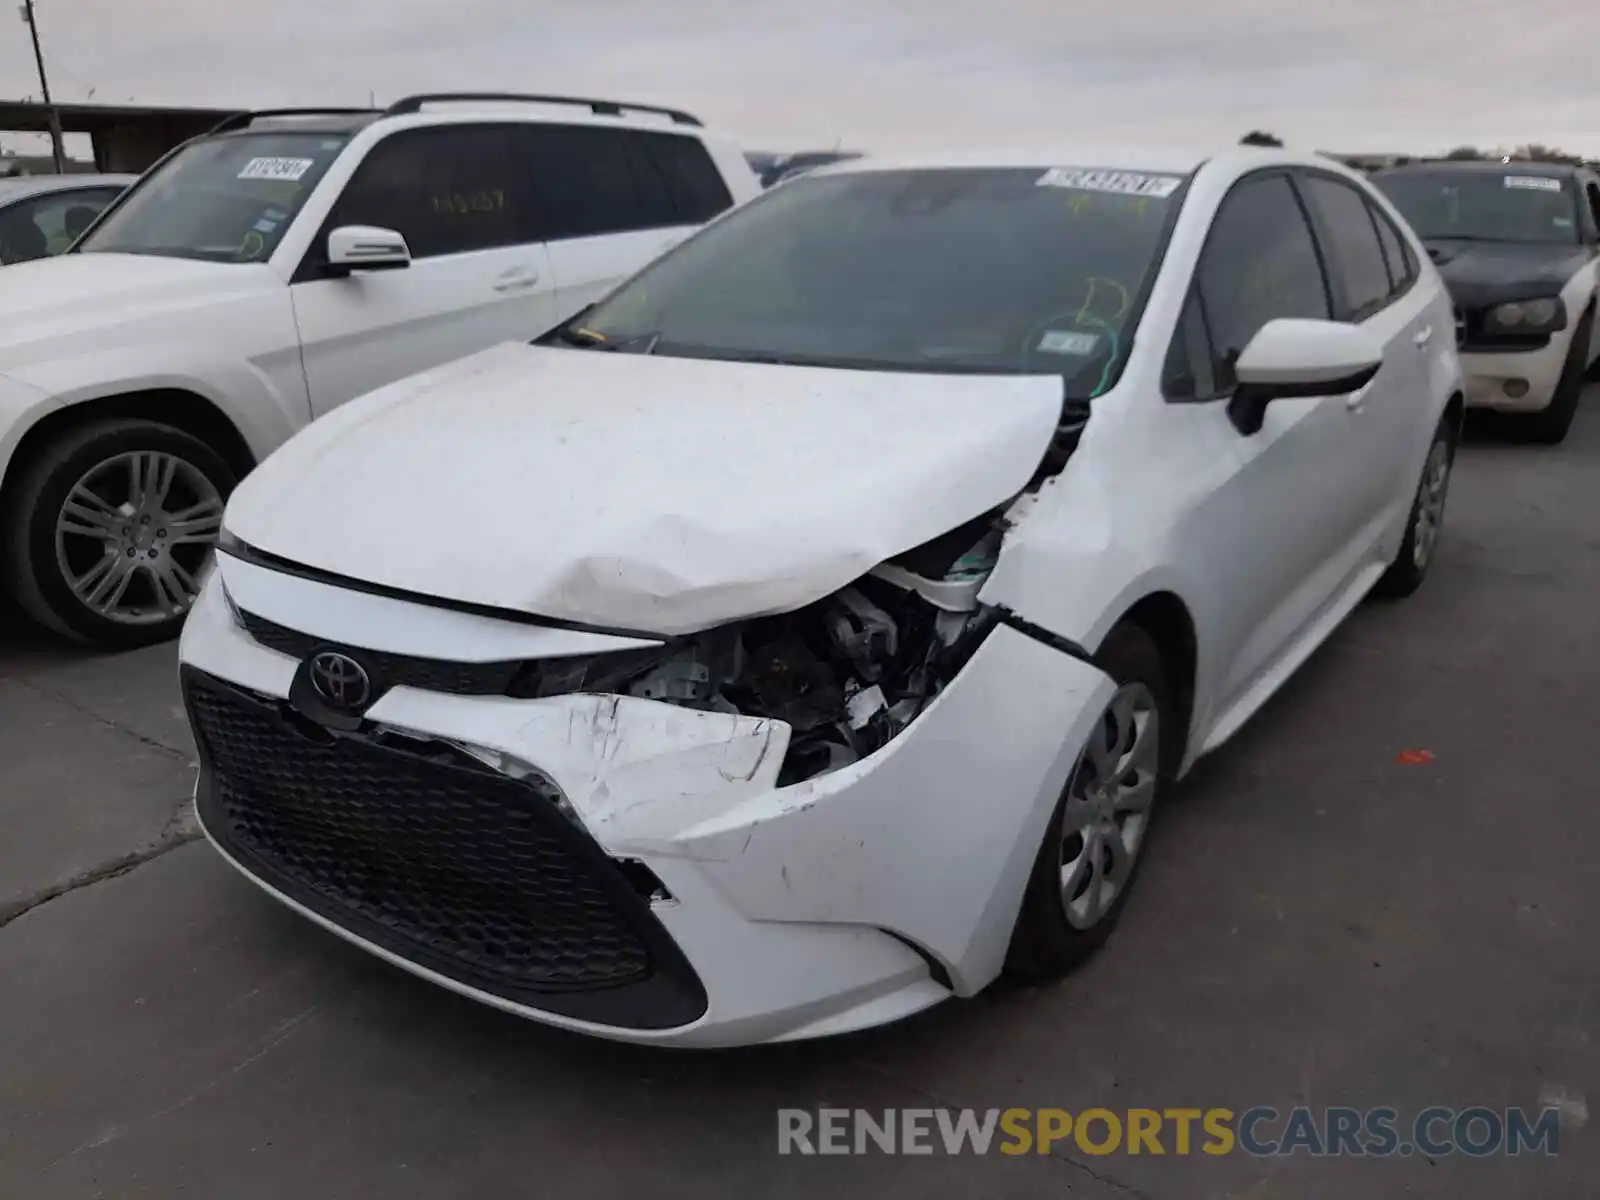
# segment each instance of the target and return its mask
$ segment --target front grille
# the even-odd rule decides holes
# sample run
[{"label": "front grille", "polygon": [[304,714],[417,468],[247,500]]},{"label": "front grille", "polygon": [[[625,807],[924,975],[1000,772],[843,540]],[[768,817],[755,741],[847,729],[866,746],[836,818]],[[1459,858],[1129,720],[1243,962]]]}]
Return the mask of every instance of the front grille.
[{"label": "front grille", "polygon": [[[397,686],[406,686],[435,692],[459,695],[504,695],[522,665],[518,660],[481,663],[457,662],[360,649],[350,651],[358,657],[380,691]],[[316,651],[335,645],[327,640],[279,625],[253,613],[241,611],[240,616],[246,630],[256,642],[301,661]]]},{"label": "front grille", "polygon": [[674,944],[615,863],[538,788],[491,770],[442,743],[390,744],[369,735],[323,731],[282,707],[185,667],[183,690],[201,754],[200,814],[208,832],[246,871],[343,928],[406,959],[486,992],[535,1007],[611,1024],[659,1029],[692,1021],[705,1010],[705,994]]}]

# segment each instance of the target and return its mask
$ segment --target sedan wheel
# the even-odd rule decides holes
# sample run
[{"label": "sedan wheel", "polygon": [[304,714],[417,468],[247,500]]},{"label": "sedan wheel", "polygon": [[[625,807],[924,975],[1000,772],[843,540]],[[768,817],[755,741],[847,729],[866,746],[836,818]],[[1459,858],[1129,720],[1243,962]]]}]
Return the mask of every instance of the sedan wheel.
[{"label": "sedan wheel", "polygon": [[1431,447],[1417,499],[1412,532],[1412,561],[1417,570],[1425,571],[1430,561],[1442,526],[1446,499],[1452,464],[1451,447],[1447,440],[1437,439]]},{"label": "sedan wheel", "polygon": [[1421,586],[1436,553],[1443,526],[1446,503],[1456,447],[1457,418],[1447,413],[1436,427],[1415,493],[1399,551],[1373,589],[1376,595],[1394,598],[1408,597]]},{"label": "sedan wheel", "polygon": [[1128,883],[1144,840],[1160,766],[1160,717],[1152,691],[1139,682],[1120,687],[1085,750],[1069,790],[1063,814],[1060,865],[1061,898],[1067,922],[1075,929],[1089,930],[1105,918]]},{"label": "sedan wheel", "polygon": [[1106,707],[1093,726],[1063,790],[1029,880],[1009,946],[1006,965],[1011,975],[1039,981],[1064,974],[1089,958],[1110,935],[1128,901],[1148,845],[1159,797],[1182,749],[1175,739],[1170,687],[1163,658],[1151,636],[1137,624],[1123,624],[1109,634],[1094,663],[1117,685]]}]

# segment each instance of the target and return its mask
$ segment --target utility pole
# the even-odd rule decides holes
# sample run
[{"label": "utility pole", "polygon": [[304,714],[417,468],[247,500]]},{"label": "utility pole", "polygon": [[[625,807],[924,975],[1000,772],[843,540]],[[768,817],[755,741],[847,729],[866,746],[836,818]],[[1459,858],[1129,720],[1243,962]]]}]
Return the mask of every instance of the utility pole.
[{"label": "utility pole", "polygon": [[34,0],[23,0],[19,10],[22,20],[29,26],[43,100],[47,110],[55,169],[58,174],[65,174],[65,159],[63,145],[63,136],[58,111],[51,99],[44,60],[34,12]]}]

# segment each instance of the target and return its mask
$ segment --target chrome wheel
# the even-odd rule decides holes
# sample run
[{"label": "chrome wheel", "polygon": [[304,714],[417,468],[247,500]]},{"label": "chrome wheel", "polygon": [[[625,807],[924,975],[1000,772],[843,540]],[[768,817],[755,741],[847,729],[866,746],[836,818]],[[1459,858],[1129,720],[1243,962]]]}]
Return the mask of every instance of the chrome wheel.
[{"label": "chrome wheel", "polygon": [[181,457],[167,452],[144,451],[120,454],[102,461],[77,479],[58,515],[55,528],[56,563],[68,588],[84,606],[102,618],[124,626],[153,625],[180,616],[191,607],[199,591],[199,580],[220,527],[225,506],[217,486],[205,473]]},{"label": "chrome wheel", "polygon": [[1059,864],[1061,900],[1069,925],[1078,930],[1089,930],[1103,919],[1129,882],[1148,827],[1160,766],[1159,710],[1151,690],[1141,683],[1120,686],[1085,747],[1069,789],[1062,820]]},{"label": "chrome wheel", "polygon": [[1412,541],[1413,564],[1420,571],[1427,566],[1436,545],[1442,525],[1451,466],[1451,453],[1449,445],[1444,439],[1435,441],[1429,453],[1418,495]]}]

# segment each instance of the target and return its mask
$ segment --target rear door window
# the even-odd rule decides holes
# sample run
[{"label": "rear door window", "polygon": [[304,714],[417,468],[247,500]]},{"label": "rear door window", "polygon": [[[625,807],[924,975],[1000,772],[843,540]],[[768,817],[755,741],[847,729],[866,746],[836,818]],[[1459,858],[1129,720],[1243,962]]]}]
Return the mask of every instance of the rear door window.
[{"label": "rear door window", "polygon": [[1332,272],[1341,286],[1336,319],[1356,322],[1364,320],[1386,306],[1393,288],[1371,208],[1355,188],[1341,181],[1320,175],[1311,175],[1302,180],[1308,201],[1321,218],[1324,248]]},{"label": "rear door window", "polygon": [[680,134],[638,133],[633,137],[662,176],[672,196],[680,221],[695,224],[704,223],[732,206],[733,200],[720,173],[703,144],[696,138]]},{"label": "rear door window", "polygon": [[1396,296],[1408,289],[1416,277],[1415,261],[1408,252],[1405,239],[1385,213],[1369,202],[1369,208],[1377,229],[1392,283],[1392,293]]},{"label": "rear door window", "polygon": [[544,233],[551,240],[657,228],[682,223],[665,177],[642,147],[634,145],[628,131],[579,126],[528,123],[511,127],[519,168],[541,196],[545,214]]}]

